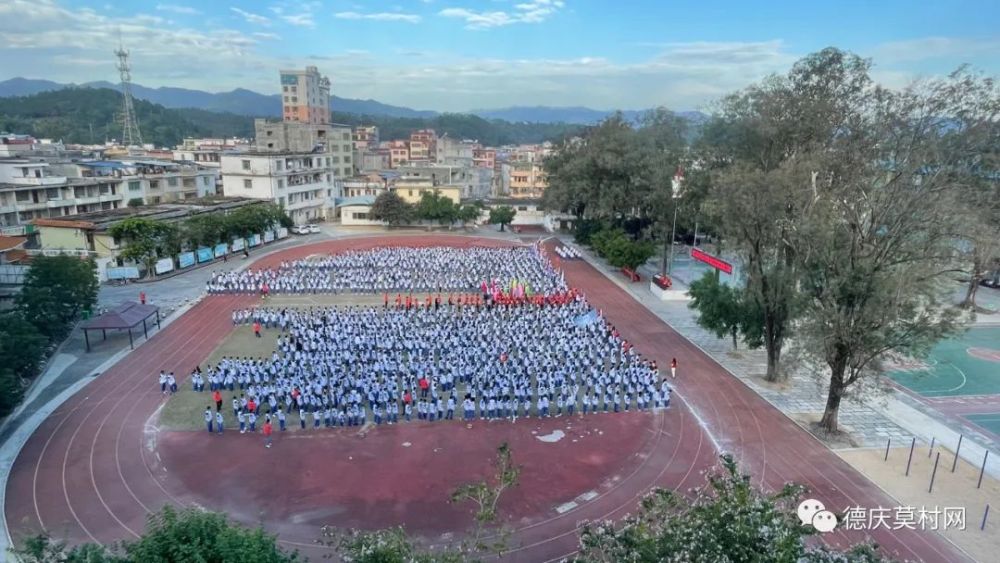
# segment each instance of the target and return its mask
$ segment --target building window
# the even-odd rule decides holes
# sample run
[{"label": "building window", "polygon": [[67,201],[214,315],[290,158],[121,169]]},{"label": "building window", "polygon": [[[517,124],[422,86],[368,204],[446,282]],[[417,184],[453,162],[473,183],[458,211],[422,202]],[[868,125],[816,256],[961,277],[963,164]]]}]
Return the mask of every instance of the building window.
[{"label": "building window", "polygon": [[157,180],[151,180],[150,183],[150,189],[159,189],[159,181]]},{"label": "building window", "polygon": [[359,213],[355,212],[352,217],[356,220],[368,220],[368,213]]},{"label": "building window", "polygon": [[206,176],[204,176],[203,178],[202,176],[203,184],[203,185],[208,186],[210,185],[210,178]]},{"label": "building window", "polygon": [[141,183],[138,181],[129,181],[128,183],[128,187],[129,191],[140,191],[141,189]]},{"label": "building window", "polygon": [[243,179],[243,184],[245,189],[252,189],[253,185],[252,184],[252,180],[248,179]]},{"label": "building window", "polygon": [[351,145],[349,144],[344,144],[343,146],[343,150],[346,152],[350,152],[351,150]]},{"label": "building window", "polygon": [[520,211],[526,211],[528,210],[527,206],[518,206],[517,210],[518,209]]},{"label": "building window", "polygon": [[280,189],[284,188],[284,180],[282,179],[278,179],[277,184],[278,182],[278,188]]},{"label": "building window", "polygon": [[170,187],[175,187],[178,185],[177,180],[177,178],[173,177],[167,179],[168,185]]},{"label": "building window", "polygon": [[281,171],[283,167],[283,163],[281,160],[277,160],[275,164],[276,164],[276,169],[277,171]]},{"label": "building window", "polygon": [[251,161],[249,160],[242,160],[242,169],[247,171],[251,169]]},{"label": "building window", "polygon": [[328,157],[328,167],[332,161],[332,163],[334,163],[339,164],[340,160],[340,157]]},{"label": "building window", "polygon": [[412,188],[411,190],[408,190],[408,194],[411,198],[414,194]]}]

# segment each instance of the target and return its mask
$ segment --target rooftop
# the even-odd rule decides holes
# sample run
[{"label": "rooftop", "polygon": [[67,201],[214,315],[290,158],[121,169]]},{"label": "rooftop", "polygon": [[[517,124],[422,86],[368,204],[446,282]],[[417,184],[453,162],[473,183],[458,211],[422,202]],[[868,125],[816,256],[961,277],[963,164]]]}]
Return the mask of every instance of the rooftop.
[{"label": "rooftop", "polygon": [[216,196],[208,196],[200,198],[161,204],[138,207],[127,207],[66,216],[54,219],[36,219],[32,223],[38,226],[72,228],[102,231],[123,220],[134,217],[166,221],[177,220],[202,213],[240,208],[248,205],[263,204],[265,200],[251,198]]},{"label": "rooftop", "polygon": [[338,198],[336,201],[336,207],[355,206],[370,206],[374,204],[376,196],[370,195],[364,195],[360,196],[344,198]]},{"label": "rooftop", "polygon": [[0,252],[5,252],[16,249],[23,245],[28,240],[24,237],[4,236],[0,234]]}]

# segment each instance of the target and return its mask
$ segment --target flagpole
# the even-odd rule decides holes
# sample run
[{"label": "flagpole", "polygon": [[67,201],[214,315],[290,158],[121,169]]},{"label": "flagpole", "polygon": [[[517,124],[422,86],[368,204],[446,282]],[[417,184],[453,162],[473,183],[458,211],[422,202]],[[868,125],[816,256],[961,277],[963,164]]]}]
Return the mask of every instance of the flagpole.
[{"label": "flagpole", "polygon": [[671,234],[669,242],[669,259],[667,266],[666,272],[669,276],[672,272],[673,259],[674,251],[674,242],[676,234],[676,226],[678,207],[675,200],[674,210]]}]

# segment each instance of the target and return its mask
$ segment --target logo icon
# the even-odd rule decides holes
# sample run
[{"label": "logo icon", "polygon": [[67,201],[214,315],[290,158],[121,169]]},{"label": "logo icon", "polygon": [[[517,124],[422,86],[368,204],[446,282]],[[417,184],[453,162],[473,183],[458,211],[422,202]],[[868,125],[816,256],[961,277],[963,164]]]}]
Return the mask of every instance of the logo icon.
[{"label": "logo icon", "polygon": [[810,525],[818,531],[824,533],[833,531],[836,527],[838,522],[836,515],[826,509],[823,503],[815,499],[806,499],[801,502],[797,509],[797,515],[803,525]]}]

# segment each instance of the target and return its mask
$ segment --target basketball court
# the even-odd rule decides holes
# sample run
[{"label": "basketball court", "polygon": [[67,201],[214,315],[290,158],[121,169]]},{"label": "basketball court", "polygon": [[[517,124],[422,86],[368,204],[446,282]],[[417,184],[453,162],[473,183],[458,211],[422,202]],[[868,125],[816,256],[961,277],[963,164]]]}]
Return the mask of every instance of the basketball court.
[{"label": "basketball court", "polygon": [[922,364],[911,364],[898,367],[888,374],[893,380],[923,397],[943,397],[1000,394],[1000,327],[980,327],[971,329],[959,337],[939,343]]},{"label": "basketball court", "polygon": [[973,327],[959,337],[938,343],[924,361],[895,365],[888,373],[889,377],[904,388],[945,412],[977,426],[1000,438],[1000,327]]}]

